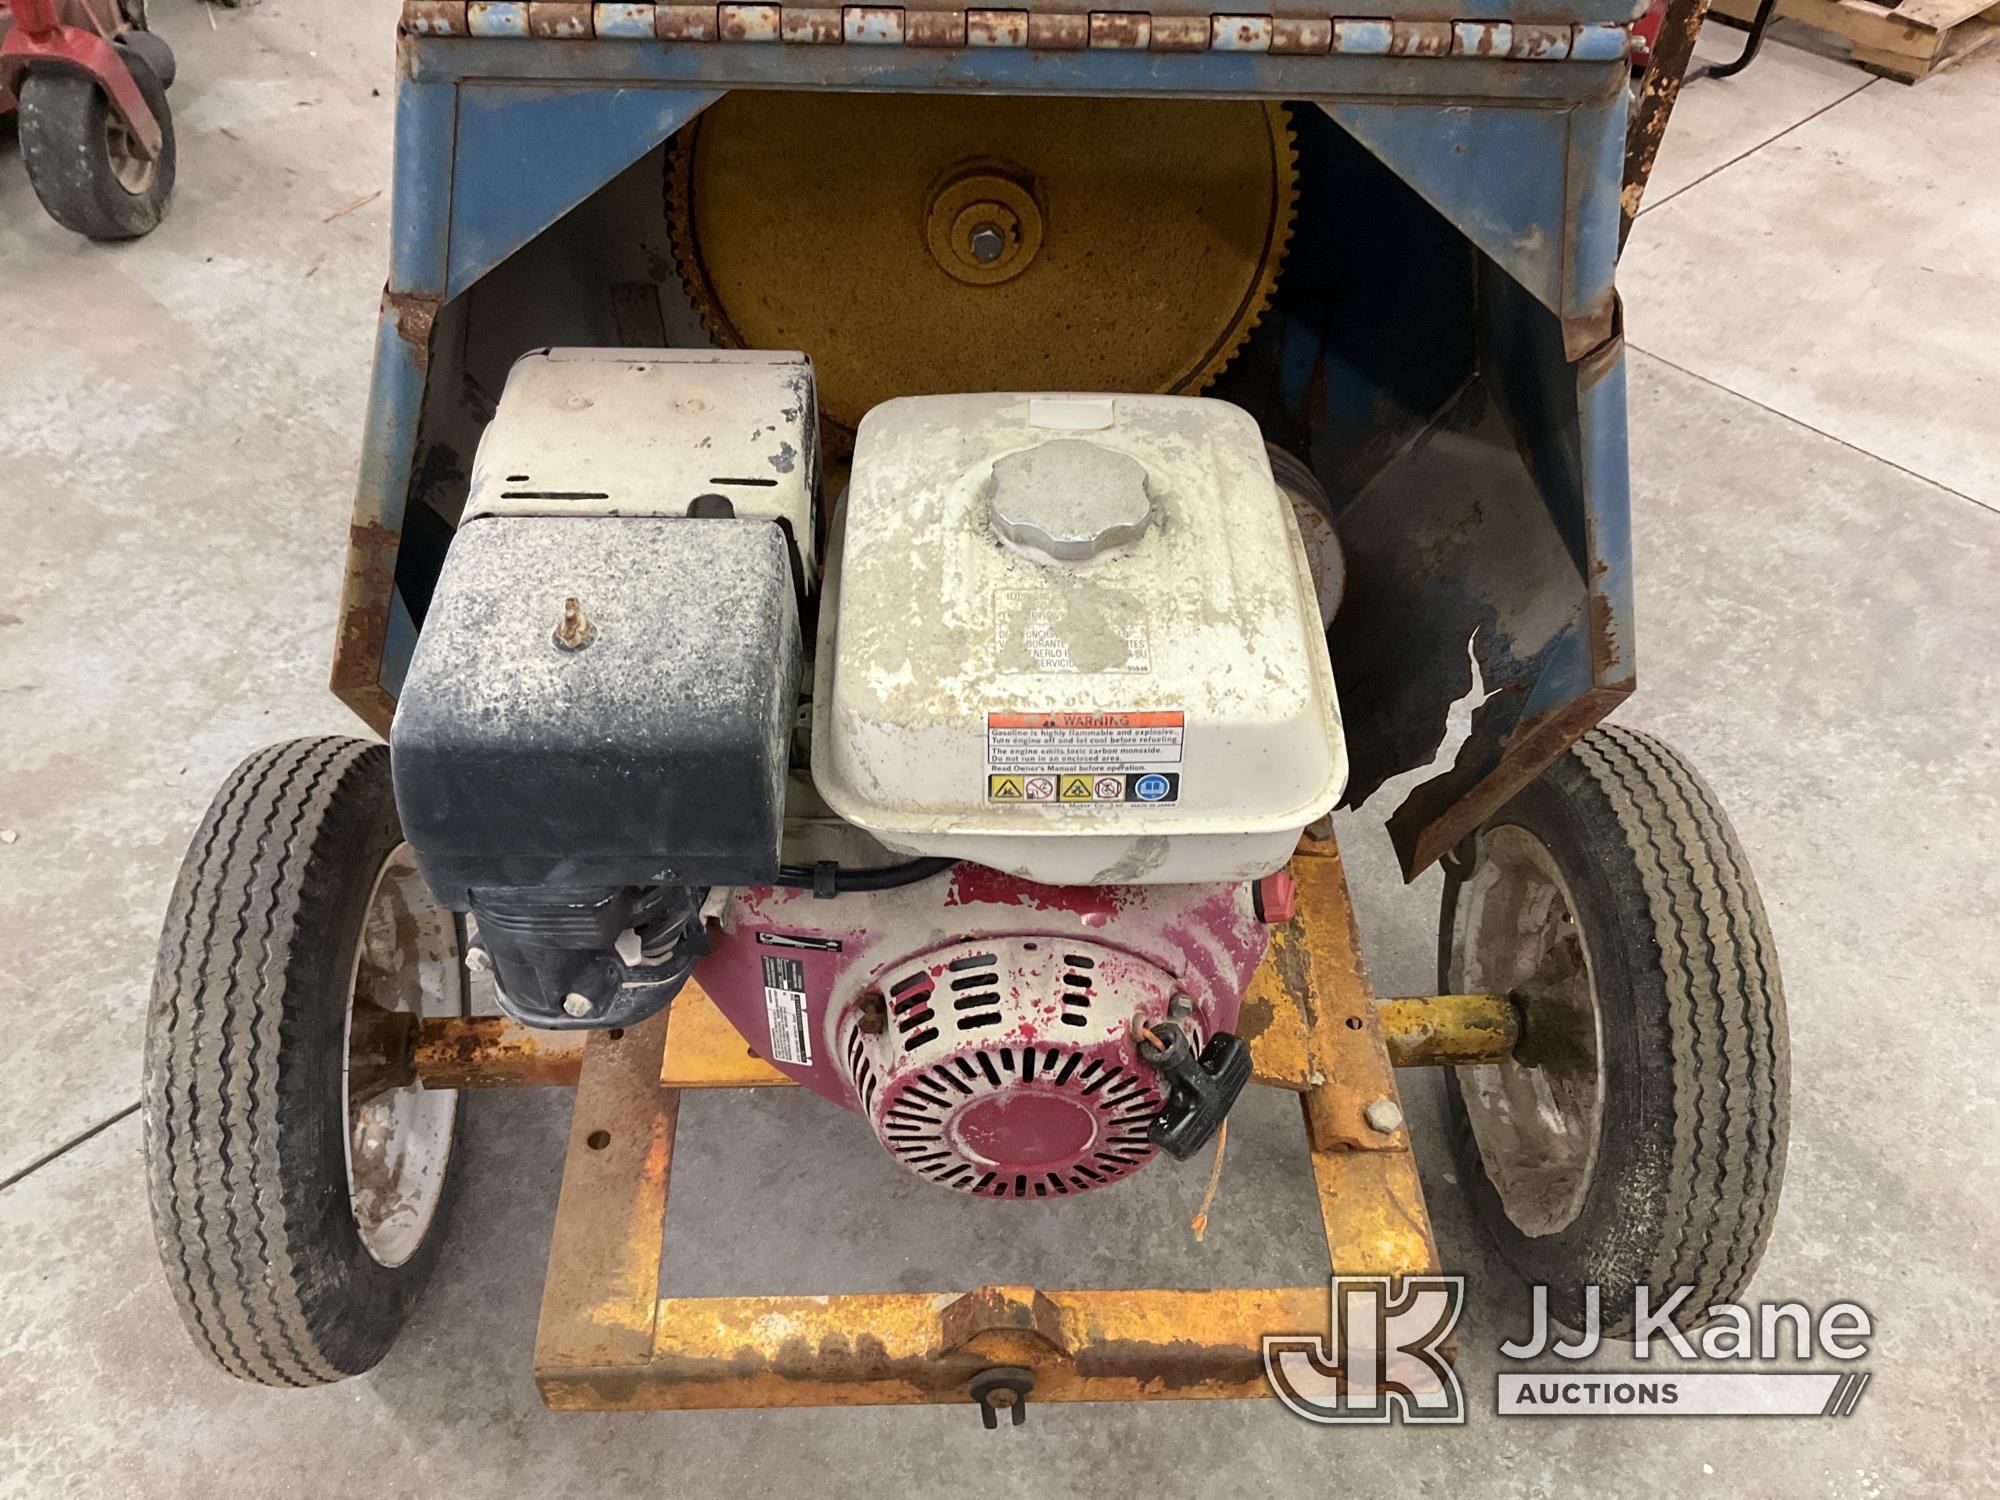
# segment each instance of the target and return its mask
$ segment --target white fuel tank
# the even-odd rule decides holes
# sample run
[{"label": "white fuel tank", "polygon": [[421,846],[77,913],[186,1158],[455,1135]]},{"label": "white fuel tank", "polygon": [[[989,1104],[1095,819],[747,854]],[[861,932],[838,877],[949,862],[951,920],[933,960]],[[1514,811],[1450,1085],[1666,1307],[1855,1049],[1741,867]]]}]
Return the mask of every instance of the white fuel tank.
[{"label": "white fuel tank", "polygon": [[813,723],[813,779],[831,809],[901,853],[962,858],[1050,884],[1161,883],[1258,878],[1284,865],[1304,827],[1330,810],[1345,787],[1346,760],[1317,597],[1290,503],[1275,484],[1258,425],[1244,410],[1219,400],[1170,396],[985,394],[897,399],[863,419],[823,592]]}]

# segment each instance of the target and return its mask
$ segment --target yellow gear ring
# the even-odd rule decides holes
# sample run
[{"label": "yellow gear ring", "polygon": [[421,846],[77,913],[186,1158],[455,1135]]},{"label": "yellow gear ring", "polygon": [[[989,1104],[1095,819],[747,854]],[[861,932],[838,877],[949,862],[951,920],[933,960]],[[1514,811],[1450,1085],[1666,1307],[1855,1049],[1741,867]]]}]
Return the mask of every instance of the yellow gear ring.
[{"label": "yellow gear ring", "polygon": [[681,273],[695,309],[720,346],[804,350],[815,362],[828,444],[844,451],[861,416],[893,396],[981,390],[1200,392],[1237,353],[1269,302],[1291,228],[1297,163],[1283,106],[1259,102],[735,91],[681,131],[669,156],[668,209]]}]

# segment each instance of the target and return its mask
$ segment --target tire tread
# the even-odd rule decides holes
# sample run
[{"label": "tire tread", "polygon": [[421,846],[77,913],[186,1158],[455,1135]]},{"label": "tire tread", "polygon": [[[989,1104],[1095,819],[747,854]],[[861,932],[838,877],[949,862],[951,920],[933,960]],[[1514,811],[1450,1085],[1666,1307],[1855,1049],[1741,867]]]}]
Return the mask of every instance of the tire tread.
[{"label": "tire tread", "polygon": [[1768,1239],[1778,1199],[1787,1128],[1788,1060],[1784,1046],[1784,1000],[1771,950],[1768,923],[1732,830],[1707,786],[1682,758],[1655,737],[1620,726],[1603,726],[1580,741],[1575,758],[1597,785],[1635,852],[1650,851],[1639,872],[1668,984],[1673,1048],[1674,1165],[1650,1283],[1658,1288],[1693,1286],[1690,1311],[1736,1297],[1747,1283]]},{"label": "tire tread", "polygon": [[351,1374],[330,1351],[326,1310],[308,1312],[315,1269],[288,1232],[300,1189],[288,1180],[279,1147],[286,1092],[280,1061],[285,1052],[285,1009],[270,998],[286,991],[299,945],[300,918],[334,803],[359,762],[388,754],[385,747],[337,736],[279,744],[250,757],[225,784],[198,831],[168,907],[147,1036],[146,1125],[156,1234],[184,1320],[207,1356],[228,1374],[267,1385],[306,1386]]}]

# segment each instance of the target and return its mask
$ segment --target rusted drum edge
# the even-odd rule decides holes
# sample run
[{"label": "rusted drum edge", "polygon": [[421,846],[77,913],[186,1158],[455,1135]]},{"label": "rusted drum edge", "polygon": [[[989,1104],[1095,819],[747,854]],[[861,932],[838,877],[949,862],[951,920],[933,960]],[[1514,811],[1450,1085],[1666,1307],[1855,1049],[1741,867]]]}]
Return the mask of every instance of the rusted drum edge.
[{"label": "rusted drum edge", "polygon": [[1161,15],[1121,8],[1058,10],[1000,7],[964,10],[867,5],[793,7],[775,4],[546,3],[542,0],[404,0],[403,33],[418,38],[524,39],[945,47],[1023,47],[1042,50],[1252,51],[1292,55],[1340,54],[1413,57],[1479,56],[1531,62],[1602,62],[1626,55],[1629,29],[1605,22],[1534,24],[1475,19],[1403,21],[1380,17],[1276,17],[1260,12]]}]

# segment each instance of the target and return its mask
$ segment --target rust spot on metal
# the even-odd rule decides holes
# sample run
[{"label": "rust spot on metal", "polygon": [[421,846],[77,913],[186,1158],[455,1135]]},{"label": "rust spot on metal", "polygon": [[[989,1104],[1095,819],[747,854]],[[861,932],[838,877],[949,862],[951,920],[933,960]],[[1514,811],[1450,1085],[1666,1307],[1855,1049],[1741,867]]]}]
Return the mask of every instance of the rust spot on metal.
[{"label": "rust spot on metal", "polygon": [[1587,353],[1578,362],[1578,387],[1580,392],[1592,389],[1607,375],[1620,366],[1622,359],[1622,310],[1614,299],[1614,318],[1613,331],[1604,342]]},{"label": "rust spot on metal", "polygon": [[1236,1030],[1236,1034],[1247,1044],[1254,1043],[1267,1033],[1274,1019],[1275,1009],[1269,995],[1253,992],[1245,995],[1241,1003]]},{"label": "rust spot on metal", "polygon": [[1570,28],[1566,25],[1539,25],[1514,23],[1512,30],[1511,57],[1535,60],[1555,60],[1567,57],[1571,42]]},{"label": "rust spot on metal", "polygon": [[1092,12],[1089,18],[1089,45],[1093,48],[1116,49],[1145,49],[1150,45],[1151,19],[1150,14],[1137,12]]},{"label": "rust spot on metal", "polygon": [[1268,960],[1276,970],[1286,993],[1302,1005],[1310,1002],[1312,975],[1312,960],[1303,938],[1303,926],[1299,919],[1273,930],[1273,946]]},{"label": "rust spot on metal", "polygon": [[1226,50],[1259,51],[1270,50],[1271,22],[1267,16],[1216,16],[1215,21],[1219,31],[1213,45]]},{"label": "rust spot on metal", "polygon": [[843,7],[844,41],[859,44],[890,44],[903,42],[905,12],[902,7],[861,5]]},{"label": "rust spot on metal", "polygon": [[1113,1374],[1136,1383],[1149,1392],[1164,1394],[1217,1385],[1242,1385],[1262,1379],[1261,1344],[1207,1343],[1185,1336],[1154,1343],[1128,1340],[1090,1345],[1076,1357],[1080,1376]]},{"label": "rust spot on metal", "polygon": [[1466,21],[1454,23],[1452,52],[1461,55],[1489,56],[1504,52],[1503,40],[1508,33],[1504,23]]},{"label": "rust spot on metal", "polygon": [[426,1019],[419,1029],[411,1056],[413,1074],[428,1088],[574,1087],[581,1071],[585,1033],[540,1031],[502,1018]]},{"label": "rust spot on metal", "polygon": [[764,4],[723,4],[718,7],[717,16],[721,39],[726,42],[766,42],[780,39],[780,6]]},{"label": "rust spot on metal", "polygon": [[574,1109],[536,1343],[538,1371],[553,1366],[595,1367],[642,1364],[652,1352],[663,1242],[663,1228],[679,1095],[657,1085],[669,1020],[663,1012],[614,1036],[599,1030],[588,1035]]},{"label": "rust spot on metal", "polygon": [[1028,46],[1040,50],[1083,50],[1088,46],[1090,27],[1088,14],[1030,12],[1028,19]]},{"label": "rust spot on metal", "polygon": [[395,313],[398,336],[416,348],[422,357],[427,359],[434,325],[442,305],[443,298],[431,294],[388,291],[384,295],[384,301]]},{"label": "rust spot on metal", "polygon": [[533,0],[528,9],[528,23],[530,34],[536,38],[554,40],[588,39],[594,37],[593,4],[577,3],[573,0]]},{"label": "rust spot on metal", "polygon": [[465,36],[469,34],[467,19],[467,0],[405,0],[401,18],[401,29],[404,34],[414,36]]},{"label": "rust spot on metal", "polygon": [[1437,57],[1449,55],[1453,44],[1453,27],[1449,21],[1399,22],[1393,24],[1389,46],[1389,54],[1395,56],[1414,56]]},{"label": "rust spot on metal", "polygon": [[1066,1355],[1071,1352],[1059,1309],[1050,1298],[1035,1288],[1020,1286],[986,1286],[961,1296],[944,1308],[938,1319],[940,1342],[946,1350],[966,1350],[973,1342],[994,1334],[1026,1334],[1046,1345],[1051,1352]]},{"label": "rust spot on metal", "polygon": [[1413,879],[1493,814],[1632,692],[1636,681],[1630,679],[1593,688],[1535,720],[1522,722],[1510,738],[1501,764],[1448,807],[1437,807],[1438,793],[1426,795],[1420,786],[1387,822],[1407,879]]},{"label": "rust spot on metal", "polygon": [[1502,1061],[1512,1055],[1520,1036],[1520,1013],[1507,995],[1441,995],[1381,1000],[1377,1006],[1390,1059],[1397,1068],[1432,1066],[1470,1066]]},{"label": "rust spot on metal", "polygon": [[1608,284],[1600,293],[1579,307],[1567,311],[1563,317],[1562,328],[1565,355],[1572,361],[1580,360],[1611,337],[1616,326],[1617,304],[1615,290]]},{"label": "rust spot on metal", "polygon": [[968,32],[968,13],[963,10],[905,10],[905,45],[924,47],[960,47],[966,44]]},{"label": "rust spot on metal", "polygon": [[395,702],[380,685],[379,676],[394,588],[394,567],[401,533],[375,522],[357,522],[350,526],[349,549],[331,685],[336,694],[379,733],[387,734]]},{"label": "rust spot on metal", "polygon": [[584,649],[592,642],[597,632],[596,624],[585,611],[578,596],[570,595],[565,597],[558,622],[553,632],[554,645],[565,651],[572,652]]},{"label": "rust spot on metal", "polygon": [[1274,54],[1297,55],[1316,55],[1326,53],[1332,48],[1333,22],[1327,19],[1304,19],[1280,17],[1273,20],[1269,50]]},{"label": "rust spot on metal", "polygon": [[1594,587],[1586,596],[1585,605],[1593,658],[1601,656],[1606,660],[1615,659],[1616,623],[1612,603],[1608,596]]},{"label": "rust spot on metal", "polygon": [[967,11],[967,43],[972,46],[1025,47],[1028,36],[1028,12],[1016,10],[971,9]]},{"label": "rust spot on metal", "polygon": [[1152,19],[1149,45],[1151,50],[1166,51],[1208,51],[1211,41],[1212,22],[1209,16],[1177,16],[1155,15]]},{"label": "rust spot on metal", "polygon": [[655,12],[655,35],[659,40],[669,42],[713,42],[719,38],[718,6],[713,5],[661,4]]},{"label": "rust spot on metal", "polygon": [[1708,0],[1668,0],[1646,73],[1629,120],[1621,197],[1620,248],[1624,245],[1637,214],[1708,7]]}]

